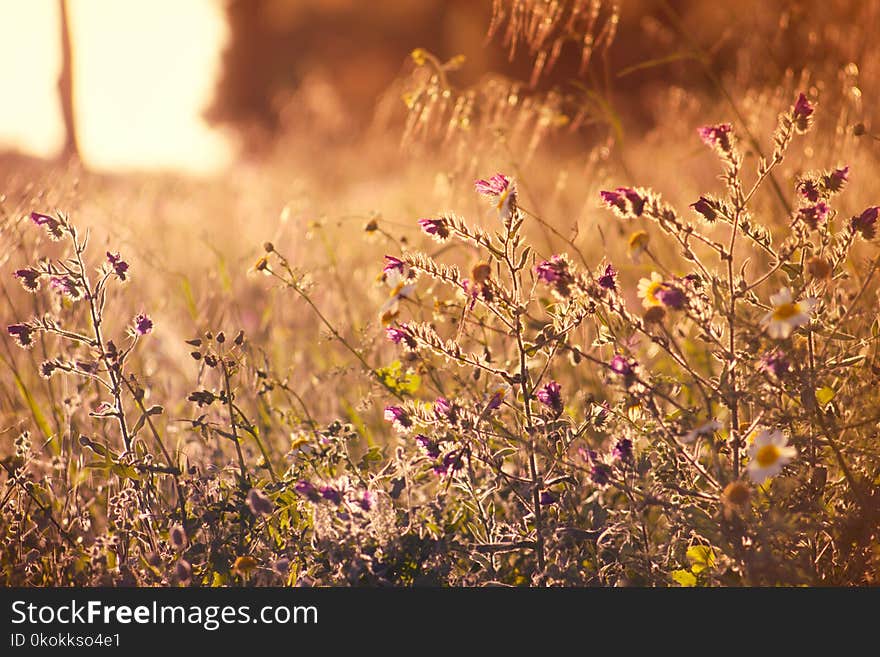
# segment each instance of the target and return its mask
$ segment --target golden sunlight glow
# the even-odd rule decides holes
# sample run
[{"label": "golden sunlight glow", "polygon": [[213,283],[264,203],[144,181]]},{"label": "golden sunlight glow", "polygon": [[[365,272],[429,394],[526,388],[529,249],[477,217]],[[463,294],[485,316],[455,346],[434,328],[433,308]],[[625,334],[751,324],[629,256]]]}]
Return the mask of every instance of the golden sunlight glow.
[{"label": "golden sunlight glow", "polygon": [[[220,3],[215,0],[152,0],[147,3],[131,1],[77,0],[69,2],[74,64],[74,103],[81,154],[88,165],[103,170],[163,168],[202,173],[223,167],[231,158],[230,142],[207,125],[200,115],[211,98],[227,33]],[[51,156],[61,144],[62,132],[56,85],[60,53],[58,3],[53,0],[0,0],[0,84],[5,96],[21,99],[16,107],[0,106],[0,147],[13,147],[34,155]]]},{"label": "golden sunlight glow", "polygon": [[0,0],[0,125],[0,150],[10,148],[41,157],[54,156],[61,147],[63,140],[63,131],[60,108],[57,97],[57,80],[60,68],[59,12],[57,2],[46,0],[23,2],[19,0]]}]

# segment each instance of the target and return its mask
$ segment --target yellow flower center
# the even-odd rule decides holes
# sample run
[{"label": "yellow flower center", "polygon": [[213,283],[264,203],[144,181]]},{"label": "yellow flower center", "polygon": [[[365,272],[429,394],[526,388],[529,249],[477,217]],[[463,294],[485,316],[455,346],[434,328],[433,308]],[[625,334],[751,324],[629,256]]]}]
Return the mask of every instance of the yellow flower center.
[{"label": "yellow flower center", "polygon": [[504,205],[508,198],[512,190],[510,185],[508,185],[508,188],[498,195],[498,199],[496,208],[500,211],[502,210]]},{"label": "yellow flower center", "polygon": [[662,289],[663,289],[664,285],[662,281],[651,281],[645,291],[645,299],[655,305],[661,305],[660,300],[656,297],[656,293]]},{"label": "yellow flower center", "polygon": [[405,281],[401,280],[391,291],[389,295],[391,297],[397,297],[401,292],[405,286]]},{"label": "yellow flower center", "polygon": [[801,313],[800,303],[784,303],[774,308],[773,315],[773,320],[787,320]]},{"label": "yellow flower center", "polygon": [[649,234],[644,231],[636,231],[629,238],[629,246],[630,250],[643,249],[648,245],[649,239]]},{"label": "yellow flower center", "polygon": [[776,463],[780,456],[780,451],[776,445],[770,444],[762,446],[756,453],[755,460],[761,467],[768,467]]}]

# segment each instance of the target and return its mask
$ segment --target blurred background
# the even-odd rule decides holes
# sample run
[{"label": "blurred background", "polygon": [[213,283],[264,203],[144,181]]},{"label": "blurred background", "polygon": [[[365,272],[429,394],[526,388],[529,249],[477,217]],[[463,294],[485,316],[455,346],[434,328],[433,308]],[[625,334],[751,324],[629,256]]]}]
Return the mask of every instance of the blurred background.
[{"label": "blurred background", "polygon": [[[529,92],[592,93],[603,105],[599,123],[616,123],[616,131],[639,134],[654,127],[671,91],[693,94],[687,102],[724,95],[718,83],[739,91],[760,89],[808,73],[816,91],[838,90],[841,75],[859,76],[861,94],[875,93],[878,69],[871,29],[880,19],[876,0],[735,0],[711,3],[697,0],[418,0],[186,0],[121,1],[91,0],[0,0],[0,150],[41,158],[76,153],[87,167],[105,171],[161,169],[201,173],[218,172],[240,157],[265,155],[283,134],[320,135],[326,139],[361,134],[384,107],[383,121],[402,110],[400,83],[413,71],[412,50],[422,47],[443,62],[464,55],[448,83],[460,89],[471,89],[492,74],[521,82]],[[584,64],[584,31],[593,39],[586,68]],[[390,110],[380,100],[391,92]]]}]

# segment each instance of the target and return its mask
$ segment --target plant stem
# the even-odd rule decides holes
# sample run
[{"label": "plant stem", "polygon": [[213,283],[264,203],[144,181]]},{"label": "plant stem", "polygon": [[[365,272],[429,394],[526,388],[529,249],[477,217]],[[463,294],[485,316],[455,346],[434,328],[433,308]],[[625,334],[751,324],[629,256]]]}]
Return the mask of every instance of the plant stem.
[{"label": "plant stem", "polygon": [[531,409],[531,389],[529,373],[527,363],[527,355],[522,334],[522,324],[520,308],[521,301],[519,272],[511,256],[509,245],[514,233],[512,227],[516,225],[516,217],[512,217],[509,221],[505,244],[504,258],[512,279],[515,306],[514,331],[516,339],[519,359],[520,388],[523,398],[523,404],[526,422],[527,440],[529,448],[528,461],[529,473],[531,481],[533,511],[535,518],[536,539],[535,544],[539,573],[544,571],[545,565],[545,551],[543,531],[543,520],[540,502],[540,493],[541,481],[538,470],[535,446],[535,432]]},{"label": "plant stem", "polygon": [[237,426],[234,413],[229,373],[225,363],[221,361],[226,399],[226,403],[228,410],[231,429],[239,463],[241,482],[249,486],[250,484],[244,460],[239,437],[238,438]]},{"label": "plant stem", "polygon": [[121,374],[116,364],[111,362],[106,349],[101,329],[102,317],[96,305],[96,295],[100,292],[106,277],[92,289],[82,255],[85,247],[84,243],[80,243],[77,237],[76,231],[73,227],[69,227],[70,235],[73,242],[76,260],[80,276],[85,288],[94,335],[94,346],[99,350],[101,359],[107,369],[112,386],[111,391],[115,404],[115,415],[120,429],[126,453],[131,450],[131,439],[128,429],[122,402],[122,391],[120,383]]}]

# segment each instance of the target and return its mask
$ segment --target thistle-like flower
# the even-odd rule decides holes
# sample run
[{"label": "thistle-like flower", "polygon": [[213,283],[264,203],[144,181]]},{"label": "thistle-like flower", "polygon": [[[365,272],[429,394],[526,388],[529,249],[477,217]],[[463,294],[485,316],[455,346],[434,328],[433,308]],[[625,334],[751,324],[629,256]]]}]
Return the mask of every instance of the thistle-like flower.
[{"label": "thistle-like flower", "polygon": [[733,148],[733,138],[732,125],[727,122],[722,124],[706,126],[698,128],[698,133],[702,141],[708,146],[717,152],[722,155],[731,155]]},{"label": "thistle-like flower", "polygon": [[605,205],[614,211],[616,215],[622,218],[633,218],[640,217],[643,213],[647,198],[647,194],[643,191],[635,188],[625,187],[619,187],[612,191],[601,191],[600,196]]},{"label": "thistle-like flower", "polygon": [[154,325],[152,319],[144,313],[140,313],[133,319],[133,329],[135,334],[139,336],[144,336],[152,332]]},{"label": "thistle-like flower", "polygon": [[7,326],[7,332],[21,348],[30,349],[34,344],[34,337],[35,331],[30,325],[22,323],[15,324]]},{"label": "thistle-like flower", "polygon": [[624,355],[617,354],[612,359],[609,364],[610,369],[617,374],[626,378],[632,377],[635,373],[636,362],[623,356]]},{"label": "thistle-like flower", "polygon": [[536,392],[536,397],[539,402],[551,410],[555,416],[560,416],[564,408],[563,401],[561,395],[561,386],[555,381],[550,381]]},{"label": "thistle-like flower", "polygon": [[812,116],[814,112],[814,107],[806,97],[804,93],[800,93],[792,109],[792,116],[797,133],[803,134],[808,130],[812,122]]},{"label": "thistle-like flower", "polygon": [[442,243],[448,240],[451,234],[449,227],[445,219],[441,218],[422,218],[417,221],[424,232],[437,241]]},{"label": "thistle-like flower", "polygon": [[383,267],[383,272],[385,275],[395,273],[399,275],[404,274],[406,264],[401,260],[393,256],[385,255],[384,257],[385,263]]},{"label": "thistle-like flower", "polygon": [[811,228],[809,229],[815,230],[826,223],[831,208],[822,200],[812,205],[800,208],[798,212],[797,218]]},{"label": "thistle-like flower", "polygon": [[126,281],[129,268],[129,264],[123,260],[118,252],[113,252],[107,251],[106,254],[107,260],[118,278],[122,281]]},{"label": "thistle-like flower", "polygon": [[546,284],[551,287],[556,295],[562,298],[567,298],[571,293],[571,287],[574,282],[574,277],[570,270],[570,265],[566,255],[554,255],[548,260],[543,261],[535,266],[535,272],[538,280]]},{"label": "thistle-like flower", "polygon": [[878,212],[880,212],[880,206],[871,206],[863,211],[858,217],[853,216],[850,221],[850,226],[853,232],[857,232],[866,240],[870,240],[874,238],[876,234],[876,226],[878,218]]},{"label": "thistle-like flower", "polygon": [[392,424],[399,429],[408,429],[414,424],[408,413],[402,407],[396,406],[387,406],[384,410],[384,419]]},{"label": "thistle-like flower", "polygon": [[475,190],[480,194],[491,199],[498,212],[500,217],[504,220],[508,220],[516,209],[517,195],[514,181],[506,175],[497,173],[488,179],[480,179],[475,181]]},{"label": "thistle-like flower", "polygon": [[29,217],[33,223],[44,228],[52,241],[59,241],[63,236],[63,227],[60,221],[48,215],[36,212],[32,212]]},{"label": "thistle-like flower", "polygon": [[23,268],[15,271],[13,275],[17,278],[25,290],[31,293],[36,293],[40,288],[40,281],[42,274],[38,271],[32,268]]},{"label": "thistle-like flower", "polygon": [[612,264],[607,264],[601,274],[597,279],[599,286],[605,289],[613,291],[617,289],[617,277],[618,273]]},{"label": "thistle-like flower", "polygon": [[696,212],[702,216],[704,220],[710,223],[716,221],[718,214],[717,207],[717,203],[705,196],[701,196],[697,201],[689,206]]}]

